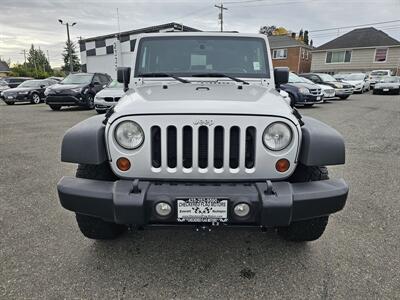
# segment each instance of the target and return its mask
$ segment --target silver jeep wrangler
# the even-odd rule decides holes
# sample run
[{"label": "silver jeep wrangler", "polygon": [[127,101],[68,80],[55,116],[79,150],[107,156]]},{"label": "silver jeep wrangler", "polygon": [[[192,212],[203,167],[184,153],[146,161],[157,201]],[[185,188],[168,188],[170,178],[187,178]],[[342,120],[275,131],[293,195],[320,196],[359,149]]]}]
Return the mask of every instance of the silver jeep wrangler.
[{"label": "silver jeep wrangler", "polygon": [[74,212],[80,229],[86,237],[96,239],[110,239],[116,237],[128,228],[159,226],[193,227],[198,230],[219,227],[240,227],[273,228],[286,239],[296,241],[310,241],[320,238],[327,224],[329,215],[342,209],[346,202],[348,187],[343,179],[329,179],[325,165],[345,164],[345,148],[342,136],[335,130],[321,122],[308,117],[303,117],[285,102],[279,92],[279,86],[288,81],[288,70],[284,68],[273,69],[267,37],[263,35],[230,33],[164,33],[160,34],[146,34],[139,37],[132,68],[119,68],[118,81],[124,84],[125,96],[105,116],[94,116],[76,125],[66,132],[62,144],[61,161],[79,164],[75,177],[63,177],[58,184],[59,197],[63,207]]}]

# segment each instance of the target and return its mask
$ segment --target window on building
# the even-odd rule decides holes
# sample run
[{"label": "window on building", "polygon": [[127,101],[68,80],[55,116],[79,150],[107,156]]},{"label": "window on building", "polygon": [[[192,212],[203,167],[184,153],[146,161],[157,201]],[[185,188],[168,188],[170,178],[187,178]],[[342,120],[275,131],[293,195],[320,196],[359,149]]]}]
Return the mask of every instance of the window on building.
[{"label": "window on building", "polygon": [[301,55],[302,59],[305,59],[305,51],[306,53],[305,49],[301,49],[301,53],[302,51]]},{"label": "window on building", "polygon": [[309,51],[307,49],[306,54],[306,60],[310,59],[309,58]]},{"label": "window on building", "polygon": [[376,49],[375,54],[374,62],[386,62],[387,58],[387,54],[388,50],[387,48],[382,48],[380,49]]},{"label": "window on building", "polygon": [[351,61],[352,51],[350,50],[347,50],[343,51],[328,51],[326,57],[326,63],[348,63]]},{"label": "window on building", "polygon": [[274,49],[273,52],[273,59],[285,59],[287,58],[288,50],[286,49]]}]

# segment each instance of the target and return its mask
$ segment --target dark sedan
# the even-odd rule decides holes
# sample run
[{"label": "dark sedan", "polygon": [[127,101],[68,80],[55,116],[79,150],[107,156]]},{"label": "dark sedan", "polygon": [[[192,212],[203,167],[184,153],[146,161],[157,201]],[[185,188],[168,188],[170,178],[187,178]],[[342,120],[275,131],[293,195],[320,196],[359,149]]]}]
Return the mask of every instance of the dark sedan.
[{"label": "dark sedan", "polygon": [[335,96],[340,98],[341,99],[346,99],[352,94],[354,90],[354,86],[350,84],[339,81],[332,76],[328,74],[322,73],[303,73],[305,74],[300,74],[301,77],[304,77],[312,81],[317,84],[321,84],[328,85],[334,88],[335,90]]},{"label": "dark sedan", "polygon": [[386,76],[388,77],[383,77],[380,81],[376,83],[373,92],[373,94],[395,94],[399,95],[400,93],[400,77],[390,76]]},{"label": "dark sedan", "polygon": [[304,82],[300,77],[293,73],[289,73],[289,79],[288,83],[280,86],[281,89],[288,93],[291,100],[291,104],[297,106],[304,106],[308,107],[312,106],[316,103],[323,102],[323,94],[321,88],[317,85]]},{"label": "dark sedan", "polygon": [[16,88],[12,88],[5,90],[1,93],[1,97],[7,105],[11,105],[17,102],[30,102],[33,104],[39,104],[45,97],[44,92],[46,88],[56,83],[55,81],[46,79],[44,80],[29,80],[25,81],[17,86]]}]

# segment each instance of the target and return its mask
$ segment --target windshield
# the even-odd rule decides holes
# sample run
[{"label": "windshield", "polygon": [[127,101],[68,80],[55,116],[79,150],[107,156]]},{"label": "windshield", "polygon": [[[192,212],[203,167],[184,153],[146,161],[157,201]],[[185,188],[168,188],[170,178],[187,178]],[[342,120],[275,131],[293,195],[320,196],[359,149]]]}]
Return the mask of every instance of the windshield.
[{"label": "windshield", "polygon": [[120,88],[122,89],[124,85],[122,84],[124,83],[119,83],[118,81],[114,80],[110,82],[107,87],[110,88]]},{"label": "windshield", "polygon": [[318,74],[321,79],[326,82],[335,81],[337,81],[334,77],[328,74],[320,73],[322,74]]},{"label": "windshield", "polygon": [[399,82],[399,79],[396,77],[385,77],[381,79],[381,82],[390,83],[395,83]]},{"label": "windshield", "polygon": [[349,75],[344,79],[349,80],[364,80],[365,78],[365,74],[351,74]]},{"label": "windshield", "polygon": [[289,73],[289,78],[288,82],[291,83],[304,83],[304,82],[303,78],[302,78],[297,75],[293,73]]},{"label": "windshield", "polygon": [[91,82],[92,78],[93,75],[89,74],[69,74],[65,79],[60,82],[62,84],[88,84]]},{"label": "windshield", "polygon": [[369,74],[372,76],[386,76],[390,74],[386,71],[374,71]]},{"label": "windshield", "polygon": [[140,40],[136,65],[135,76],[139,76],[150,73],[165,73],[180,77],[191,76],[196,76],[202,73],[214,73],[225,74],[234,77],[257,78],[269,78],[268,60],[265,42],[262,38],[242,37],[206,36],[172,36],[166,37],[148,37]]},{"label": "windshield", "polygon": [[311,84],[315,84],[315,83],[308,79],[304,77],[299,77],[303,82]]},{"label": "windshield", "polygon": [[18,86],[19,87],[31,87],[38,88],[42,85],[45,85],[45,82],[41,81],[33,80],[27,80],[29,81],[25,81]]}]

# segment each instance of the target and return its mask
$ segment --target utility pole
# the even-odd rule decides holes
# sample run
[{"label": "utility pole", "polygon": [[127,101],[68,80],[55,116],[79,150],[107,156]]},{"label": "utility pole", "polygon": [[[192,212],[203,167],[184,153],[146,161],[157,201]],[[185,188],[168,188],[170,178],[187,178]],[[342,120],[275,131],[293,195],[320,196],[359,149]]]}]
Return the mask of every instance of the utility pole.
[{"label": "utility pole", "polygon": [[24,67],[26,70],[26,50],[25,49],[20,53],[24,55]]},{"label": "utility pole", "polygon": [[72,23],[71,25],[67,22],[68,23],[64,23],[63,20],[59,19],[58,21],[63,25],[65,25],[67,29],[67,34],[68,46],[68,50],[70,65],[70,73],[74,72],[73,71],[72,51],[72,47],[70,39],[69,26],[74,27],[72,26],[76,25],[76,22]]},{"label": "utility pole", "polygon": [[220,21],[220,31],[223,32],[223,12],[224,10],[228,10],[228,8],[224,7],[223,2],[222,4],[222,1],[220,5],[215,5],[216,8],[220,9],[219,17],[218,18]]}]

